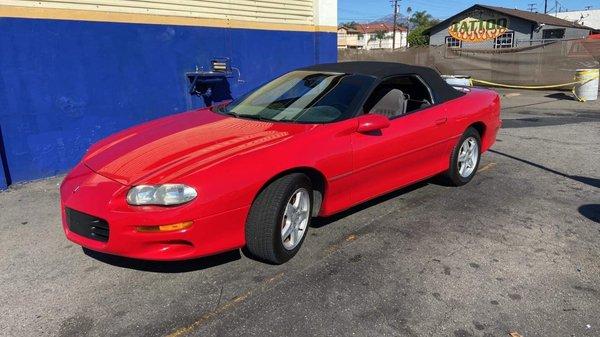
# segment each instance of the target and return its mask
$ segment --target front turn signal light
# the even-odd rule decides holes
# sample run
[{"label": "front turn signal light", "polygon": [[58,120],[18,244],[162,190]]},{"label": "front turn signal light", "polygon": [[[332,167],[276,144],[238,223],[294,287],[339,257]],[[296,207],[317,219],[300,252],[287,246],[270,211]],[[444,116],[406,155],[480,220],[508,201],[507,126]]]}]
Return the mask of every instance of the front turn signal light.
[{"label": "front turn signal light", "polygon": [[192,221],[187,221],[189,222],[183,222],[174,224],[155,226],[140,226],[136,227],[136,231],[139,232],[169,232],[181,230],[186,229],[191,227],[193,223]]}]

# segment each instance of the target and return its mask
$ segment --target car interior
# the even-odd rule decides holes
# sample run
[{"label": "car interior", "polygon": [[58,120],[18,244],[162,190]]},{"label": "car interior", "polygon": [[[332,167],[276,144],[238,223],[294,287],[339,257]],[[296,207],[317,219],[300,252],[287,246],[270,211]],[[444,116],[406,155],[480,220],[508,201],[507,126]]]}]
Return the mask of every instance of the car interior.
[{"label": "car interior", "polygon": [[385,80],[376,87],[373,92],[364,105],[363,110],[366,113],[375,113],[384,115],[391,119],[405,115],[418,110],[426,108],[432,105],[433,101],[429,90],[425,84],[416,76],[412,75],[406,75],[402,76],[396,76]]}]

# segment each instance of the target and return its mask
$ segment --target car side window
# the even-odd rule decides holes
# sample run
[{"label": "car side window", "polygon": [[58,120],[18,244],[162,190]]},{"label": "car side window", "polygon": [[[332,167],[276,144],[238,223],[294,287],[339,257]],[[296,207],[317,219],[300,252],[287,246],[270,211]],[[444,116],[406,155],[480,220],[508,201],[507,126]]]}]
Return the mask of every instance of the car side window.
[{"label": "car side window", "polygon": [[429,90],[421,80],[413,75],[406,75],[402,76],[397,76],[384,80],[375,88],[367,100],[363,107],[364,114],[375,113],[384,115],[391,119],[402,116],[421,109],[429,107],[432,103],[432,98]]}]

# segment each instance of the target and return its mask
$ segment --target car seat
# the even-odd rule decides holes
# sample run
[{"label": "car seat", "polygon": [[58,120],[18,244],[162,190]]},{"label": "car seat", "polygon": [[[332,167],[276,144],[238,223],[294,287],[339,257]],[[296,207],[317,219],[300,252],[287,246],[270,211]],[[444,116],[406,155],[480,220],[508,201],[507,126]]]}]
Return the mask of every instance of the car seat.
[{"label": "car seat", "polygon": [[384,115],[390,118],[402,115],[406,113],[407,105],[407,100],[405,94],[401,90],[397,89],[392,89],[384,95],[370,110],[369,113],[375,113]]}]

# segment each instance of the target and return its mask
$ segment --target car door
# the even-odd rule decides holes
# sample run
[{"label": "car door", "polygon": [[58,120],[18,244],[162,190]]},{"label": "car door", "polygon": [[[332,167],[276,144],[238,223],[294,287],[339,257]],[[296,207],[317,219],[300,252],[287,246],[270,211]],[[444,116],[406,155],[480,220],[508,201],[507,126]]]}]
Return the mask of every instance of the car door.
[{"label": "car door", "polygon": [[[423,107],[395,115],[389,115],[391,125],[376,132],[357,132],[352,135],[354,158],[353,180],[354,184],[352,196],[354,203],[362,202],[373,197],[426,178],[445,170],[449,164],[448,147],[449,133],[444,105],[433,105]],[[376,88],[371,95],[386,96],[377,93]],[[380,112],[372,109],[366,113]]]}]

